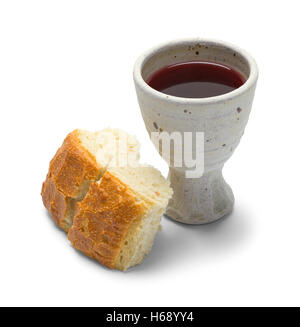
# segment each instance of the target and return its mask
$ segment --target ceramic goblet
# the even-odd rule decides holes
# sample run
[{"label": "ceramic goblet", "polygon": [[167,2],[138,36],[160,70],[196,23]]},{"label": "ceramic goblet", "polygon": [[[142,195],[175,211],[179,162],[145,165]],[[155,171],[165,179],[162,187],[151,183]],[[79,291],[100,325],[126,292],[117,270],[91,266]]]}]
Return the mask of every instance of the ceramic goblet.
[{"label": "ceramic goblet", "polygon": [[[222,171],[224,164],[232,155],[242,136],[249,117],[258,76],[258,68],[253,58],[245,51],[233,45],[220,41],[194,38],[175,41],[166,43],[151,49],[138,58],[134,67],[134,81],[139,104],[148,134],[167,132],[167,133],[178,132],[183,136],[185,132],[202,132],[204,136],[203,148],[204,162],[202,175],[197,178],[189,178],[186,173],[190,168],[184,164],[180,167],[170,164],[168,177],[174,192],[173,196],[167,208],[167,215],[177,221],[190,224],[200,224],[212,222],[231,212],[234,202],[233,192],[223,178]],[[150,75],[162,67],[177,63],[196,60],[208,61],[226,64],[233,68],[245,77],[246,81],[242,86],[226,94],[207,98],[184,98],[167,95],[150,87],[146,82]],[[197,149],[192,146],[192,154],[195,158]],[[182,152],[186,145],[182,142]],[[164,159],[170,159],[161,154]],[[156,144],[157,150],[161,149]]]}]

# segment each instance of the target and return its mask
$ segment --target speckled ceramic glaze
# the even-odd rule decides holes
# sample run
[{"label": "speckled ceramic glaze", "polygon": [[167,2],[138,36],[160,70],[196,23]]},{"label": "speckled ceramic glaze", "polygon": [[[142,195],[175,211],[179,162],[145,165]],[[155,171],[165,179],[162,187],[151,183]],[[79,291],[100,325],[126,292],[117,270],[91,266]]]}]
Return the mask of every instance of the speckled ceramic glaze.
[{"label": "speckled ceramic glaze", "polygon": [[[234,197],[231,189],[222,176],[222,168],[237,146],[243,133],[248,120],[254,95],[258,74],[257,66],[253,58],[246,52],[230,44],[219,41],[200,39],[185,39],[166,43],[151,49],[138,58],[134,68],[134,78],[137,95],[142,114],[148,133],[165,131],[170,133],[175,131],[184,132],[204,132],[204,174],[199,178],[186,178],[185,172],[188,167],[177,168],[170,166],[169,177],[174,193],[167,210],[167,215],[177,221],[190,224],[200,224],[212,222],[231,212],[234,202]],[[145,81],[152,73],[166,65],[192,60],[201,60],[212,61],[227,64],[243,74],[247,80],[241,87],[227,94],[208,98],[196,99],[175,97],[158,92],[149,86]]]}]

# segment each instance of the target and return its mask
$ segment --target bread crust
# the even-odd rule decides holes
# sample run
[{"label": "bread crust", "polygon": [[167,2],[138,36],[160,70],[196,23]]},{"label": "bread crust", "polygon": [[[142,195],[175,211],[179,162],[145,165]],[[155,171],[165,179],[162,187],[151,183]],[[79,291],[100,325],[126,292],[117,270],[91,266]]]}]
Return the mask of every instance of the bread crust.
[{"label": "bread crust", "polygon": [[116,261],[118,257],[129,228],[134,224],[138,226],[141,222],[142,218],[148,210],[148,206],[146,202],[138,198],[136,194],[126,185],[108,171],[103,176],[100,182],[96,183],[92,183],[88,193],[84,199],[79,203],[77,203],[76,214],[73,222],[73,226],[69,229],[68,237],[74,247],[92,258],[97,260],[101,263],[110,268],[116,268]]},{"label": "bread crust", "polygon": [[78,130],[75,130],[67,135],[61,147],[60,147],[51,161],[49,166],[49,170],[45,181],[43,184],[41,193],[44,205],[46,207],[54,221],[62,228],[66,231],[70,228],[70,222],[69,213],[75,209],[75,200],[82,200],[83,189],[87,190],[91,182],[96,181],[100,176],[103,170],[97,162],[95,157],[86,149],[81,144]]},{"label": "bread crust", "polygon": [[78,129],[68,134],[68,135],[50,163],[48,175],[55,184],[58,190],[66,196],[76,198],[80,192],[80,187],[85,180],[94,181],[98,179],[100,174],[101,168],[98,164],[95,157],[85,148],[81,144]]}]

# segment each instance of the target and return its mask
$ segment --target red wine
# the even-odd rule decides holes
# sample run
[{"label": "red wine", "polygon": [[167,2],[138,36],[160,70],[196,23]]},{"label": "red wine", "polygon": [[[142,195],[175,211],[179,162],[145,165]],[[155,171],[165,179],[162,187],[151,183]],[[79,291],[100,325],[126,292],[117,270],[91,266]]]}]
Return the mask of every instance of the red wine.
[{"label": "red wine", "polygon": [[245,78],[238,72],[232,68],[226,65],[212,62],[200,61],[191,61],[189,62],[183,62],[164,67],[153,73],[146,82],[150,86],[156,90],[172,96],[191,98],[202,98],[216,96],[230,92],[244,84]]}]

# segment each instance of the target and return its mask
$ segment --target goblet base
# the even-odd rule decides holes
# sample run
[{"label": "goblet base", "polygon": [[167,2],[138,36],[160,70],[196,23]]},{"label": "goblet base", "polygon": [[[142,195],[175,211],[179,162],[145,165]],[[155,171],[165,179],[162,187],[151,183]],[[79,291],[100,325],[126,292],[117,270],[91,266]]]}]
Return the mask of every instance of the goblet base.
[{"label": "goblet base", "polygon": [[171,168],[170,167],[168,179],[169,179],[174,192],[172,199],[171,199],[167,208],[166,215],[176,221],[187,224],[205,224],[213,222],[223,217],[232,211],[234,203],[234,196],[230,187],[225,181],[222,174],[222,169],[212,171],[204,173],[202,177],[198,178],[186,178],[184,171]]}]

